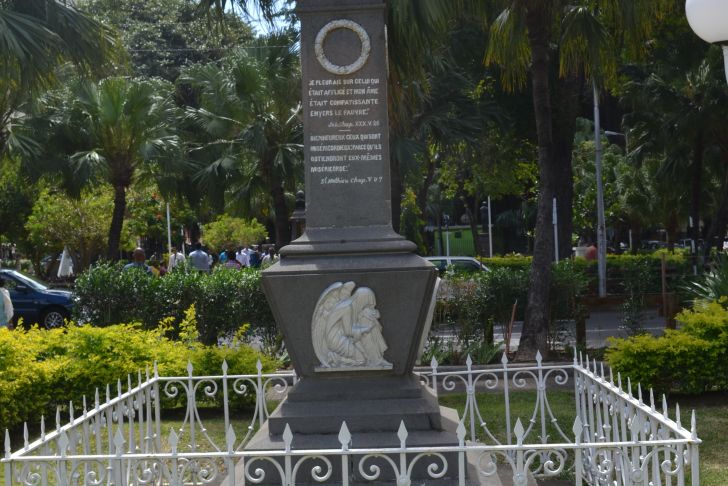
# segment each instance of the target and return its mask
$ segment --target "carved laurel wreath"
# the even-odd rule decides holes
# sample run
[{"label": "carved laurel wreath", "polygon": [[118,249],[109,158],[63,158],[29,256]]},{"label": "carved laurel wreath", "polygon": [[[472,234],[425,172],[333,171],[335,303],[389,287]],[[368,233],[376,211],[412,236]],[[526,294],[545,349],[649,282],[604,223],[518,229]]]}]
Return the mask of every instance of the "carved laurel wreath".
[{"label": "carved laurel wreath", "polygon": [[[336,75],[347,75],[355,73],[365,65],[369,57],[371,50],[371,43],[369,35],[361,25],[351,20],[345,19],[337,19],[326,24],[318,33],[315,40],[315,51],[316,57],[320,64],[329,72]],[[344,28],[351,30],[359,37],[361,44],[361,53],[357,60],[351,64],[344,66],[337,65],[331,62],[326,56],[323,45],[328,34],[335,30]]]}]

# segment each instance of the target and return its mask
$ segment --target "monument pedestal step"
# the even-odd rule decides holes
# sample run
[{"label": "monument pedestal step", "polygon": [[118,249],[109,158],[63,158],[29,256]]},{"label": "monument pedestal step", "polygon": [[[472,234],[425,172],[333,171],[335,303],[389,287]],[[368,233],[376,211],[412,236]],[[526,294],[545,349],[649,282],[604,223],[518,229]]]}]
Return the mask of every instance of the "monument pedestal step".
[{"label": "monument pedestal step", "polygon": [[[271,436],[280,436],[288,425],[296,438],[301,434],[337,435],[344,421],[355,438],[368,433],[382,432],[395,438],[402,421],[409,432],[450,430],[442,423],[442,413],[436,397],[431,390],[423,386],[415,375],[410,374],[403,376],[380,375],[352,377],[348,376],[308,377],[303,379],[290,390],[288,395],[270,415],[267,424]],[[451,430],[458,426],[455,422]]]},{"label": "monument pedestal step", "polygon": [[[432,447],[454,445],[458,443],[454,432],[459,420],[456,410],[441,406],[442,422],[447,430],[440,431],[418,431],[409,433],[406,441],[407,447]],[[425,469],[432,464],[442,465],[442,461],[434,457],[423,457],[413,471],[411,485],[416,486],[458,486],[458,460],[457,453],[445,454],[448,471],[443,479],[430,479]],[[514,486],[511,467],[500,463],[494,475],[486,476],[479,473],[478,465],[480,458],[480,454],[473,452],[466,454],[466,486]],[[367,460],[364,469],[370,473],[370,466],[375,465],[381,469],[381,476],[376,481],[367,481],[360,475],[358,462],[363,456],[351,456],[348,467],[350,474],[348,485],[353,486],[390,486],[396,483],[391,465],[385,459]],[[310,477],[310,472],[317,466],[321,466],[321,473],[328,471],[325,464],[322,460],[309,459],[299,467],[295,484],[305,486],[323,485],[330,486],[342,485],[340,456],[330,456],[329,460],[332,468],[330,480],[320,483]],[[308,450],[314,456],[316,449],[341,449],[338,435],[326,434],[294,434],[292,445],[293,450]],[[399,441],[396,434],[389,433],[368,433],[352,434],[351,449],[361,449],[399,447]],[[266,422],[246,446],[246,451],[268,451],[285,449],[283,439],[279,436],[271,436]],[[254,460],[249,467],[251,472],[258,470],[264,471],[265,478],[257,484],[270,485],[278,485],[282,482],[277,467],[267,460]],[[241,460],[236,464],[234,485],[252,484],[245,477],[246,460]],[[527,486],[539,486],[535,479],[529,474]],[[222,481],[221,486],[232,486],[233,482],[229,476]],[[394,454],[390,458],[399,466],[399,454]],[[294,465],[301,459],[293,458]],[[283,458],[277,460],[281,466]],[[546,482],[542,486],[553,484]]]}]

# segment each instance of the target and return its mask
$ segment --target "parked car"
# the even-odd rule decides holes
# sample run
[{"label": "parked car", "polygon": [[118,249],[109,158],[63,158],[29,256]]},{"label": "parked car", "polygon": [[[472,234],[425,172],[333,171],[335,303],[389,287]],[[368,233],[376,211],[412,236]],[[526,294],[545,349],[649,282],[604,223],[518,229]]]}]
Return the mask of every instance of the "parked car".
[{"label": "parked car", "polygon": [[463,256],[435,256],[431,257],[425,257],[426,260],[434,264],[442,274],[447,268],[451,266],[455,272],[473,272],[486,271],[489,269],[475,258]]},{"label": "parked car", "polygon": [[73,306],[73,296],[70,291],[51,289],[41,282],[15,270],[1,269],[0,278],[4,278],[14,309],[14,321],[22,317],[25,324],[32,324],[37,323],[46,328],[50,329],[62,326],[65,320],[70,317]]}]

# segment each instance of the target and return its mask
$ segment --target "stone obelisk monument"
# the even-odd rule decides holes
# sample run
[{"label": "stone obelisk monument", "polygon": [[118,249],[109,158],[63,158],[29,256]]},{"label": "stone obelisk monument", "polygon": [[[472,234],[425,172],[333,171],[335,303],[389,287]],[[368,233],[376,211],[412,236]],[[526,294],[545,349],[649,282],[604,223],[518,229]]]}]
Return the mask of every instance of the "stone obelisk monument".
[{"label": "stone obelisk monument", "polygon": [[454,443],[454,424],[443,416],[435,398],[412,373],[424,337],[438,275],[434,267],[414,253],[415,245],[392,231],[388,127],[386,6],[383,0],[299,0],[297,11],[301,20],[301,47],[306,186],[306,230],[303,236],[281,250],[281,261],[263,272],[263,286],[300,381],[271,416],[265,429],[258,434],[250,447],[266,448],[278,441],[287,424],[293,432],[295,447],[339,446],[336,436],[345,420],[354,438],[354,447],[397,445],[396,431],[404,419],[413,445]]}]

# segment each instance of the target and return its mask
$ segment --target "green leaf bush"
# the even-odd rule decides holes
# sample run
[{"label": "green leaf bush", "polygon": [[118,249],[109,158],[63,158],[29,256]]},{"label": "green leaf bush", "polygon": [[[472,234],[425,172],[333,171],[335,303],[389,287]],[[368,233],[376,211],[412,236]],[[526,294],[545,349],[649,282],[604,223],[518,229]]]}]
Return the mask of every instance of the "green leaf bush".
[{"label": "green leaf bush", "polygon": [[728,390],[728,310],[719,302],[699,303],[695,308],[682,311],[676,318],[681,325],[680,330],[666,330],[664,336],[639,335],[625,339],[611,339],[609,347],[606,352],[606,359],[615,371],[621,372],[625,378],[630,377],[633,383],[641,383],[643,387],[651,387],[660,392],[675,392],[695,394],[710,390]]},{"label": "green leaf bush", "polygon": [[[468,352],[478,364],[485,364],[497,355],[499,347],[492,347],[493,328],[503,329],[510,321],[514,306],[516,302],[516,320],[522,319],[526,308],[530,273],[530,266],[499,266],[495,265],[487,272],[477,272],[472,274],[446,273],[438,298],[436,313],[439,324],[446,324],[456,331],[456,338],[453,342],[430,336],[421,362],[428,362],[434,356],[440,364],[464,364]],[[587,286],[587,278],[582,268],[569,259],[554,265],[551,292],[551,327],[556,330],[555,321],[575,321],[583,318],[584,310],[581,300]]]},{"label": "green leaf bush", "polygon": [[[42,414],[53,416],[56,406],[66,407],[70,401],[79,406],[84,395],[91,404],[96,388],[100,390],[103,401],[107,383],[111,385],[112,394],[116,394],[116,382],[120,379],[126,391],[127,376],[131,374],[134,385],[140,370],[142,374],[156,362],[161,376],[185,376],[187,363],[192,362],[195,375],[220,375],[222,362],[226,360],[229,366],[229,374],[253,374],[257,372],[256,363],[260,359],[266,372],[276,369],[277,362],[236,341],[229,347],[205,346],[196,342],[197,332],[188,330],[195,327],[194,307],[177,326],[188,331],[183,340],[173,340],[165,336],[173,319],[164,320],[165,324],[154,330],[143,330],[139,324],[124,324],[99,327],[70,325],[64,329],[42,330],[35,326],[30,329],[11,331],[6,328],[0,329],[0,429],[16,427],[24,421],[37,422]],[[171,402],[166,406],[179,405]]]},{"label": "green leaf bush", "polygon": [[202,343],[215,344],[219,336],[230,336],[247,323],[252,331],[261,335],[265,341],[274,341],[277,334],[273,317],[260,285],[260,271],[253,269],[234,269],[220,268],[210,273],[173,271],[163,277],[149,275],[140,270],[122,271],[120,264],[103,263],[94,266],[77,278],[75,288],[76,299],[75,318],[80,322],[87,322],[97,326],[105,326],[119,322],[140,322],[145,329],[154,329],[164,317],[183,318],[186,309],[194,305],[197,312],[197,323]]},{"label": "green leaf bush", "polygon": [[[647,254],[637,254],[607,255],[607,280],[608,294],[628,294],[632,272],[635,267],[648,267],[649,278],[644,282],[645,291],[651,293],[661,293],[661,258],[665,255],[668,273],[668,291],[673,292],[682,289],[692,278],[692,265],[688,254],[680,251],[673,253],[663,250]],[[531,265],[532,257],[514,254],[499,257],[480,259],[489,269],[506,268],[516,270],[528,270]],[[597,262],[593,260],[586,260],[582,258],[576,258],[571,260],[574,269],[578,269],[587,276],[588,291],[593,294],[597,294]]]}]

